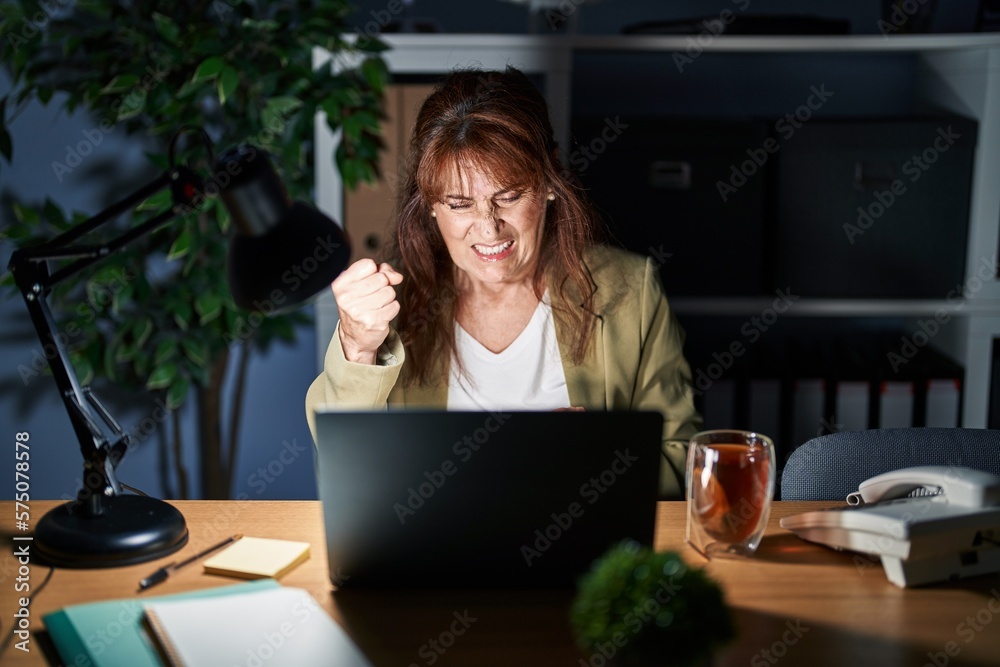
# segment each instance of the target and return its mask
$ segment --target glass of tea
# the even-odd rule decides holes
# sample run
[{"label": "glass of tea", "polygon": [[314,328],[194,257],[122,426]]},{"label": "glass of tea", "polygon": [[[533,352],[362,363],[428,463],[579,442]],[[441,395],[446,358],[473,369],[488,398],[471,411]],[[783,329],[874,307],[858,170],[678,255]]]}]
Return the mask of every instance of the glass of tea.
[{"label": "glass of tea", "polygon": [[690,441],[686,468],[687,504],[686,541],[707,558],[725,554],[729,555],[750,556],[756,551],[767,525],[775,484],[775,456],[773,442],[765,435],[748,431],[728,429],[706,431],[695,434]]}]

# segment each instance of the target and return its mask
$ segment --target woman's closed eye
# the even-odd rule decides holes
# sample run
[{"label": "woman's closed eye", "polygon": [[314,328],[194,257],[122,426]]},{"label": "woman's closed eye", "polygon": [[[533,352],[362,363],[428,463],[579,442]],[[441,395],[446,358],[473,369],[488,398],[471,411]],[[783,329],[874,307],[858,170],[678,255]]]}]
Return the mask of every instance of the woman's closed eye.
[{"label": "woman's closed eye", "polygon": [[[492,200],[492,206],[497,207],[506,208],[514,205],[520,201],[528,191],[523,190],[518,191],[508,192],[495,196]],[[451,211],[467,211],[474,209],[474,201],[470,199],[454,197],[445,203]]]},{"label": "woman's closed eye", "polygon": [[517,191],[519,192],[509,193],[496,198],[495,202],[502,206],[507,206],[512,205],[520,200],[524,195],[526,191]]}]

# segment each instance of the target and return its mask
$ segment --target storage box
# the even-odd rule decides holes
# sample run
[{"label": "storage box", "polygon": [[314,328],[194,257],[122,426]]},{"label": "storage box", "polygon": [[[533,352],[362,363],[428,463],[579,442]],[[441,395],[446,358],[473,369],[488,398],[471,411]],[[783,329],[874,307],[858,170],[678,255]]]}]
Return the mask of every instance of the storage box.
[{"label": "storage box", "polygon": [[[747,152],[761,149],[767,139],[767,123],[758,121],[618,117],[575,119],[572,129],[574,145],[564,160],[579,176],[608,223],[614,241],[635,252],[653,257],[658,264],[668,295],[752,295],[761,293],[764,204],[769,153],[758,154],[758,165]],[[749,162],[735,181],[739,187],[731,187],[732,171]]]},{"label": "storage box", "polygon": [[776,160],[775,216],[768,245],[775,252],[767,264],[772,270],[768,288],[786,288],[801,296],[844,298],[945,298],[964,278],[970,192],[977,124],[965,118],[951,116],[917,119],[812,120],[805,123],[782,146]]}]

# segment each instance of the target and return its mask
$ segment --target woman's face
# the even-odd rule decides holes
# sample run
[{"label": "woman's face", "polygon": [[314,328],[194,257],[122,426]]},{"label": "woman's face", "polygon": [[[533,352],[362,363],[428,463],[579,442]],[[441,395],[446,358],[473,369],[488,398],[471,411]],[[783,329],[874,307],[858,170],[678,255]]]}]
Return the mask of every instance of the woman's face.
[{"label": "woman's face", "polygon": [[548,193],[505,187],[494,182],[488,174],[468,168],[461,180],[456,170],[440,202],[432,206],[438,226],[453,262],[466,278],[474,282],[492,284],[530,281],[535,272],[540,252]]}]

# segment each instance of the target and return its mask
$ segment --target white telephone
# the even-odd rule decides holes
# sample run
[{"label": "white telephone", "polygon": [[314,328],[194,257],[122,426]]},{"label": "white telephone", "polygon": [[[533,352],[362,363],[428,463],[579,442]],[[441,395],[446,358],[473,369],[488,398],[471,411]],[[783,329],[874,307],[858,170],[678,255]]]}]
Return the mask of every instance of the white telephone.
[{"label": "white telephone", "polygon": [[925,466],[898,470],[876,476],[862,483],[858,491],[849,495],[846,507],[804,513],[782,519],[779,524],[804,539],[832,547],[880,556],[887,578],[900,587],[913,586],[996,572],[1000,572],[1000,477],[967,468],[950,466]]}]

